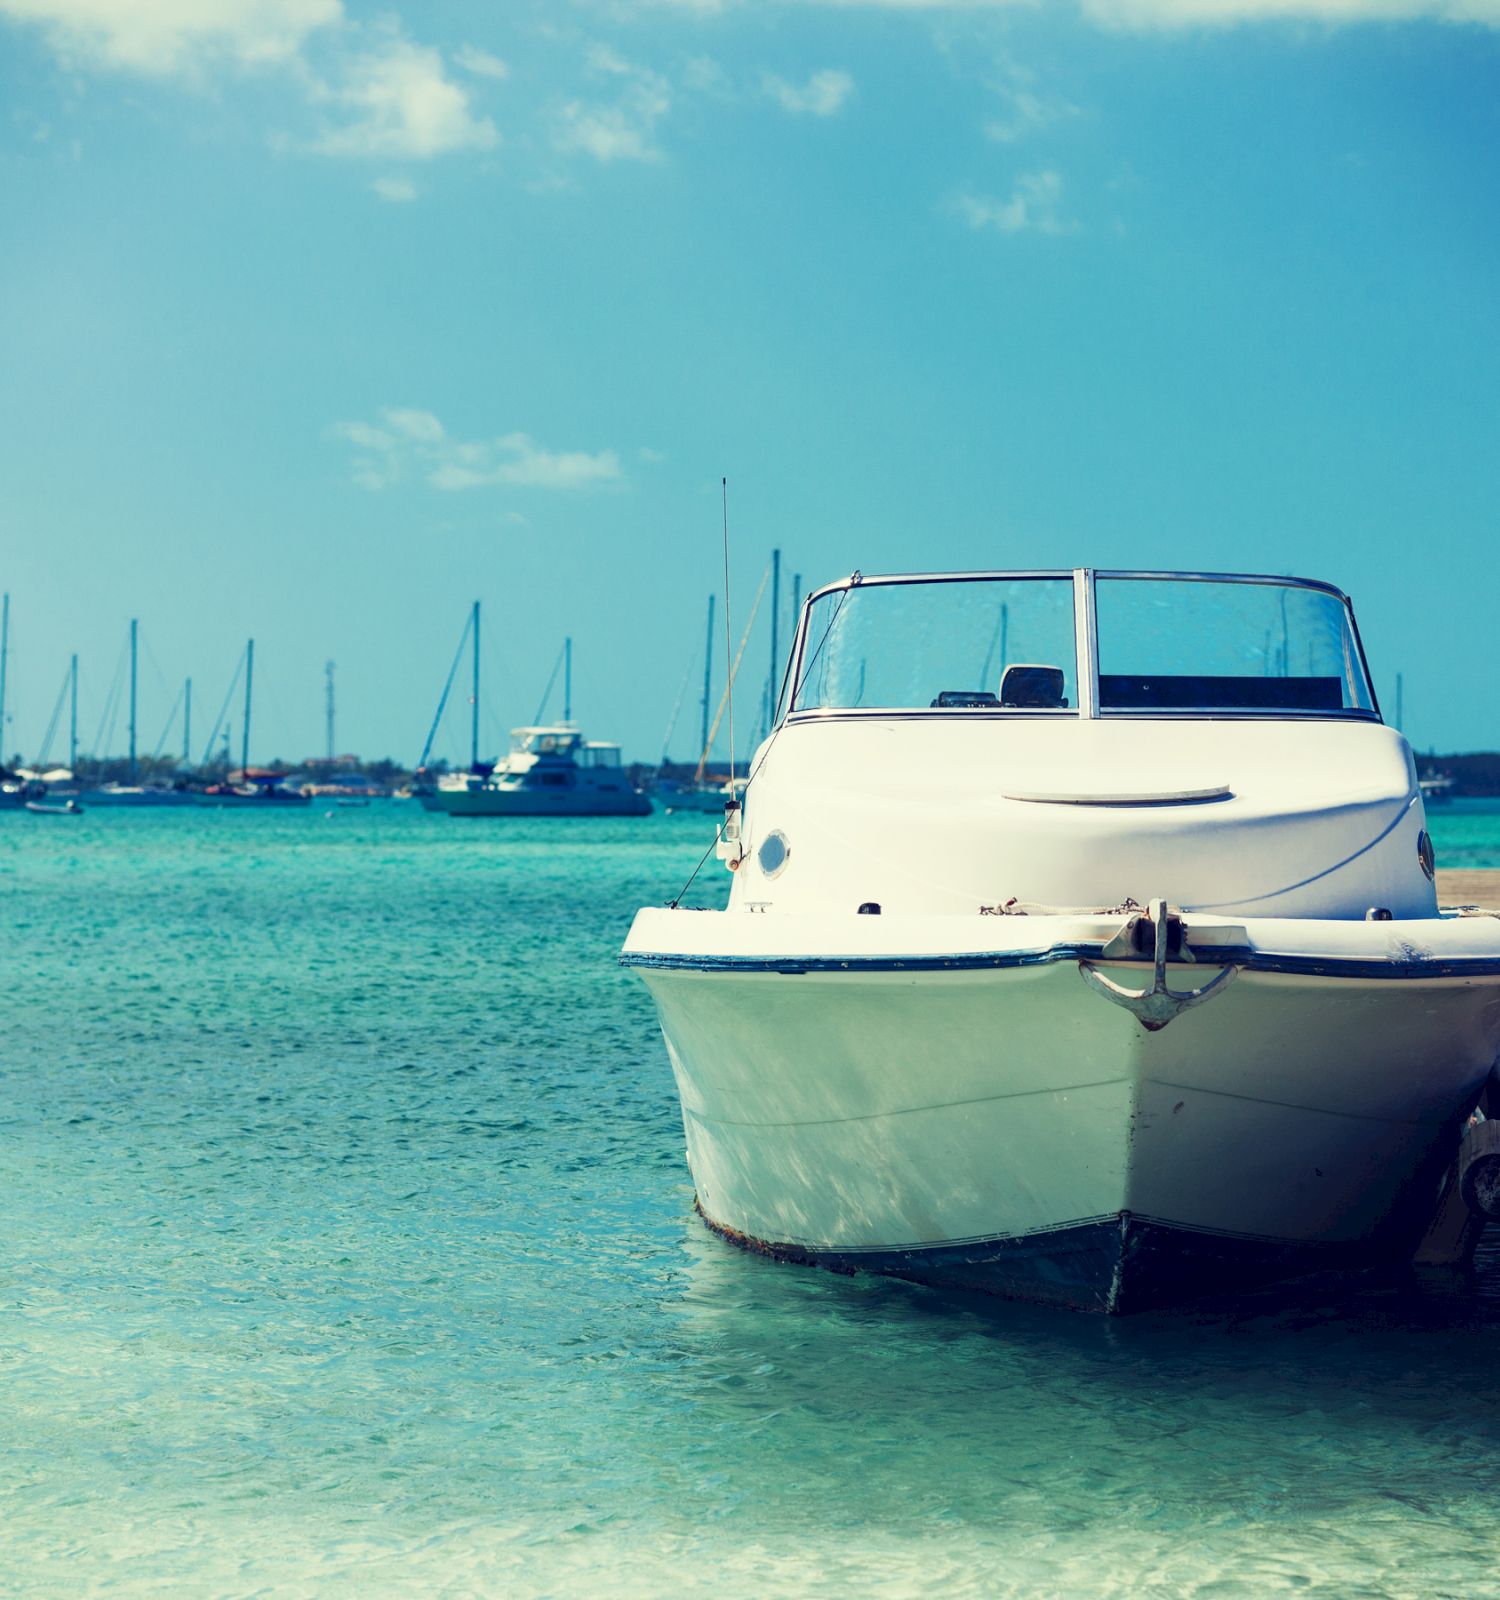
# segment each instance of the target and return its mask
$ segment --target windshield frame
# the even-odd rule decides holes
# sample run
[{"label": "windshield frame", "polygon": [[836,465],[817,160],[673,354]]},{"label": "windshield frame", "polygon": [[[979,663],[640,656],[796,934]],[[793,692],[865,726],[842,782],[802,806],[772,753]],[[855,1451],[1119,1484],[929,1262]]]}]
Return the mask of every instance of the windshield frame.
[{"label": "windshield frame", "polygon": [[[960,572],[865,575],[859,571],[808,594],[801,605],[794,642],[781,682],[774,727],[790,722],[861,718],[943,719],[960,718],[987,720],[1024,718],[1105,719],[1160,721],[1203,720],[1324,720],[1384,722],[1352,604],[1346,592],[1325,581],[1280,575],[1149,569],[1076,569],[1015,569]],[[1053,711],[1003,707],[793,707],[794,687],[801,685],[813,604],[829,595],[865,586],[1012,581],[1027,579],[1071,580],[1074,587],[1075,665],[1079,703],[1076,709]],[[1355,656],[1371,701],[1371,708],[1310,709],[1292,708],[1101,708],[1099,702],[1099,669],[1095,584],[1098,579],[1244,584],[1312,590],[1329,596],[1342,606]]]}]

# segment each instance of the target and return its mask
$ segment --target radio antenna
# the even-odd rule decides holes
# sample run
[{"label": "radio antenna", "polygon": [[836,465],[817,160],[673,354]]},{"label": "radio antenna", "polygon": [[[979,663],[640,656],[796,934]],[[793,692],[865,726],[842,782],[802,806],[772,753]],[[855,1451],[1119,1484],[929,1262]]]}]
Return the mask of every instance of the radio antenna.
[{"label": "radio antenna", "polygon": [[729,542],[727,503],[727,476],[721,479],[725,602],[724,609],[726,652],[726,669],[729,695],[728,704],[728,732],[730,764],[730,792],[733,797],[736,772],[732,690],[733,678]]}]

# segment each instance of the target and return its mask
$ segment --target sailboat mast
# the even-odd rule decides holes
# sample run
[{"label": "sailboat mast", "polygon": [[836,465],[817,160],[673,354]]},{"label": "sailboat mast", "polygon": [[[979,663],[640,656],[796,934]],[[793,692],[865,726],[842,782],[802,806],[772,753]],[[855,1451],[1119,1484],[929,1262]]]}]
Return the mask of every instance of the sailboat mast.
[{"label": "sailboat mast", "polygon": [[480,706],[480,601],[476,599],[473,603],[471,624],[472,636],[471,752],[470,772],[478,768],[478,750]]},{"label": "sailboat mast", "polygon": [[138,620],[133,618],[130,623],[129,744],[129,770],[131,783],[135,782],[137,775],[137,687]]},{"label": "sailboat mast", "polygon": [[192,680],[189,676],[185,681],[184,696],[183,763],[185,767],[191,764],[191,724],[192,702]]},{"label": "sailboat mast", "polygon": [[565,666],[564,670],[565,684],[564,698],[565,700],[563,720],[565,724],[572,725],[572,702],[571,698],[572,670],[572,644],[571,637],[566,637],[565,642]]},{"label": "sailboat mast", "polygon": [[242,781],[247,781],[252,698],[252,686],[254,642],[252,638],[247,642],[246,653],[246,667],[245,696],[242,735],[242,760],[241,767]]},{"label": "sailboat mast", "polygon": [[76,653],[71,656],[70,673],[70,714],[69,767],[70,771],[76,770],[77,760],[77,715],[78,693],[78,658]]},{"label": "sailboat mast", "polygon": [[699,749],[706,753],[709,731],[714,634],[715,595],[711,593],[708,599],[702,713],[702,727]]}]

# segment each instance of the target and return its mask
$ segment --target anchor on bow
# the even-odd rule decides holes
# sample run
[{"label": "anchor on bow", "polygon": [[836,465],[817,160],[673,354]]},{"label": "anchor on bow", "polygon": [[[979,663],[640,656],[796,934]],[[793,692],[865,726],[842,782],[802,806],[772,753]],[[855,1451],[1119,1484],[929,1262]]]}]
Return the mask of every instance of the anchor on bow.
[{"label": "anchor on bow", "polygon": [[[1108,955],[1133,950],[1135,932],[1142,921],[1150,922],[1154,935],[1154,969],[1151,987],[1137,990],[1119,984],[1087,960],[1079,961],[1079,971],[1085,982],[1111,1002],[1131,1011],[1148,1031],[1159,1031],[1186,1009],[1197,1006],[1223,992],[1240,970],[1234,965],[1226,965],[1211,981],[1189,991],[1173,991],[1166,982],[1166,968],[1170,939],[1169,918],[1165,900],[1153,898],[1144,916],[1133,917],[1117,937],[1104,947]],[[1193,959],[1184,944],[1180,952],[1189,960]]]}]

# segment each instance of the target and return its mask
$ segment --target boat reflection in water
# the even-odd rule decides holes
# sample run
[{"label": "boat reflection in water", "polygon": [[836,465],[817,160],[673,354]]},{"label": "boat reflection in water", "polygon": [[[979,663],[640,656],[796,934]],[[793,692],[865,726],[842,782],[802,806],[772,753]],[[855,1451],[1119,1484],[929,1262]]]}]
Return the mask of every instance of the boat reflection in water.
[{"label": "boat reflection in water", "polygon": [[1118,1313],[1248,1282],[1408,1260],[1500,1044],[1500,921],[1440,912],[1420,790],[1407,741],[1380,720],[1349,603],[1336,588],[1297,579],[1084,571],[850,579],[813,595],[803,610],[776,728],[756,754],[742,808],[722,829],[719,855],[735,873],[725,912],[648,908],[637,915],[622,956],[653,992],[680,1094],[699,1210],[725,1237],[776,1256]]},{"label": "boat reflection in water", "polygon": [[440,784],[423,795],[423,804],[455,816],[642,816],[652,811],[651,800],[633,785],[622,765],[619,745],[585,740],[576,728],[565,723],[512,729],[510,754],[486,775],[465,775],[462,782]]}]

